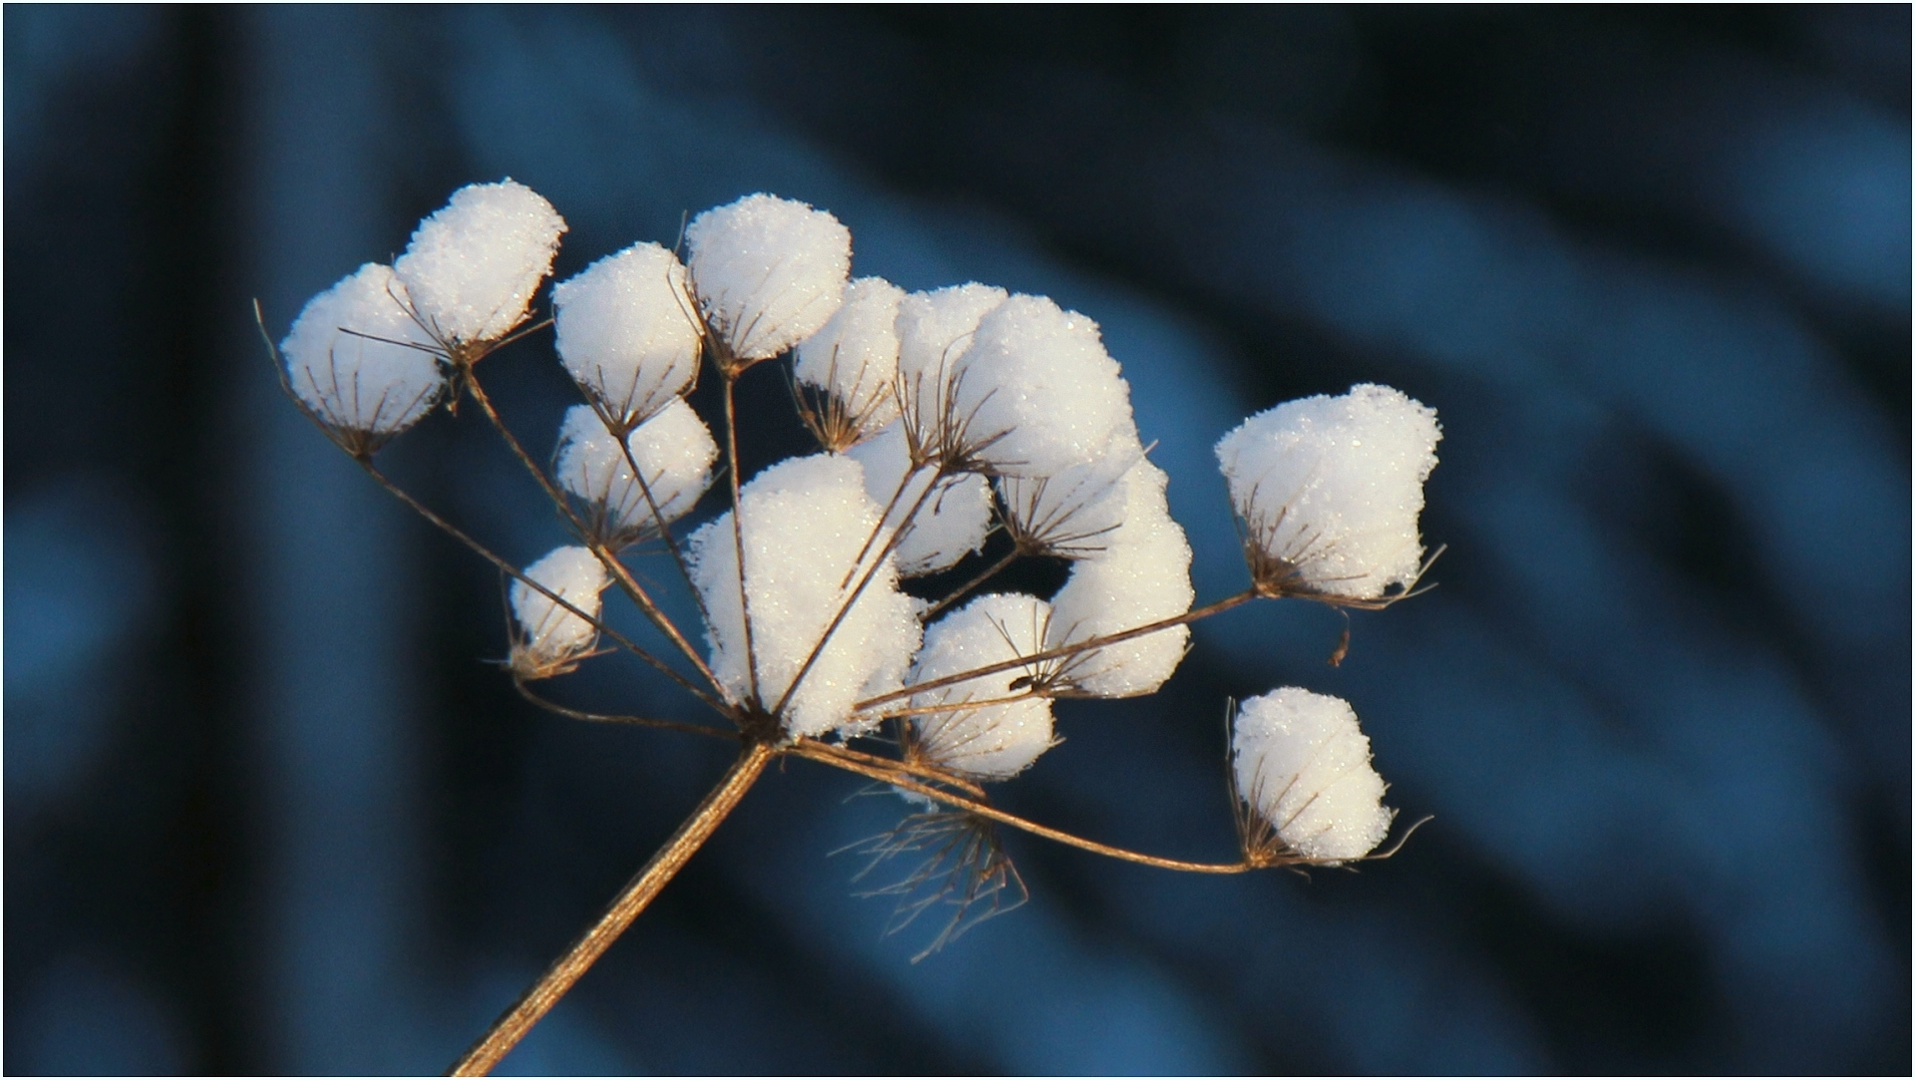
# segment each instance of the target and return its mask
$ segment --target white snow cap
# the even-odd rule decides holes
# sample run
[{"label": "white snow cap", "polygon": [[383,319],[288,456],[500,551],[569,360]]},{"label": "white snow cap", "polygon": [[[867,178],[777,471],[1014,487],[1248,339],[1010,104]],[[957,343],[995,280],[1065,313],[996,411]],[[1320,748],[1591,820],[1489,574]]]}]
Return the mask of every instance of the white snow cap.
[{"label": "white snow cap", "polygon": [[1096,459],[1119,430],[1132,424],[1128,390],[1117,363],[1105,352],[1096,324],[1079,313],[1062,310],[1049,298],[1015,295],[982,317],[960,365],[953,405],[967,444],[979,448],[977,456],[999,474],[1044,477]]},{"label": "white snow cap", "polygon": [[841,305],[850,263],[851,233],[829,213],[799,202],[759,193],[700,214],[686,229],[691,277],[708,326],[739,360],[759,360],[776,356],[819,330]]},{"label": "white snow cap", "polygon": [[309,300],[280,346],[289,383],[296,396],[329,426],[383,439],[405,430],[430,410],[442,392],[446,381],[440,360],[427,350],[393,342],[407,342],[434,347],[402,307],[405,291],[387,266],[369,263]]},{"label": "white snow cap", "polygon": [[[1164,495],[1168,476],[1147,460],[1140,460],[1125,475],[1122,486],[1125,498],[1122,524],[1109,534],[1103,551],[1075,563],[1065,585],[1052,600],[1053,611],[1046,640],[1048,649],[1136,628],[1187,612],[1195,594],[1188,575],[1192,556],[1183,530],[1169,515]],[[1103,697],[1129,697],[1155,692],[1174,672],[1186,650],[1190,628],[1179,625],[1080,654],[1061,662],[1068,682],[1080,691]]]},{"label": "white snow cap", "polygon": [[[522,581],[514,581],[508,596],[520,628],[520,640],[513,646],[513,666],[523,674],[540,676],[564,673],[595,646],[598,632],[595,625]],[[560,546],[524,570],[525,577],[563,598],[567,603],[595,619],[601,610],[601,591],[610,583],[603,564],[588,548],[577,546]]]},{"label": "white snow cap", "polygon": [[1436,463],[1434,448],[1442,434],[1434,410],[1389,387],[1362,383],[1341,397],[1315,396],[1285,403],[1251,417],[1219,442],[1216,450],[1237,511],[1264,557],[1282,562],[1296,581],[1309,591],[1357,599],[1376,599],[1390,586],[1413,582],[1424,558],[1417,521],[1424,502],[1423,485]]},{"label": "white snow cap", "polygon": [[1237,789],[1248,805],[1272,825],[1286,846],[1308,859],[1336,862],[1359,858],[1371,852],[1387,834],[1396,811],[1379,804],[1386,786],[1371,764],[1369,739],[1361,732],[1352,707],[1342,699],[1289,686],[1242,702],[1234,719],[1233,753]]},{"label": "white snow cap", "polygon": [[898,369],[902,408],[909,433],[928,454],[954,448],[962,433],[944,430],[949,413],[947,395],[958,370],[958,361],[968,347],[983,316],[1007,300],[1006,290],[974,283],[909,294],[900,301],[895,327],[899,342]]},{"label": "white snow cap", "polygon": [[845,290],[843,304],[819,331],[797,345],[795,375],[799,382],[829,392],[844,420],[852,441],[865,439],[898,417],[895,389],[899,345],[895,324],[903,290],[880,278],[869,277],[853,280]]},{"label": "white snow cap", "polygon": [[[560,486],[591,505],[602,537],[617,546],[660,533],[663,527],[691,510],[711,482],[711,469],[720,452],[709,430],[689,404],[677,397],[627,436],[630,460],[590,405],[577,405],[568,410],[561,428],[555,472]],[[631,466],[636,461],[646,482],[643,487],[636,481]]]},{"label": "white snow cap", "polygon": [[1143,459],[1144,450],[1132,425],[1124,424],[1096,460],[1068,468],[1053,476],[999,477],[996,482],[1006,510],[1007,526],[1014,539],[1044,554],[1076,559],[1094,556],[1107,548],[1124,517],[1132,493],[1125,479]]},{"label": "white snow cap", "polygon": [[625,425],[641,423],[684,393],[696,376],[699,359],[699,329],[693,317],[685,270],[672,252],[654,243],[640,243],[597,261],[580,274],[556,285],[553,294],[557,352],[569,373],[616,420]]},{"label": "white snow cap", "polygon": [[[981,780],[1003,780],[1022,771],[1055,742],[1050,699],[1037,696],[1016,702],[914,715],[918,748],[930,762]],[[993,594],[980,597],[929,626],[909,679],[910,683],[926,682],[1038,652],[1052,608],[1041,599],[1022,594]],[[1036,672],[1014,669],[915,694],[908,701],[913,709],[1016,697],[1011,682]]]},{"label": "white snow cap", "polygon": [[[783,697],[837,613],[870,566],[881,544],[873,544],[853,573],[854,563],[878,523],[880,507],[866,494],[861,466],[847,456],[823,454],[784,461],[758,474],[742,489],[740,514],[751,636],[760,702],[769,709]],[[852,707],[856,701],[897,689],[922,636],[912,599],[898,591],[895,563],[887,557],[830,638],[783,712],[784,731],[792,737],[859,733],[876,721],[853,721]],[[748,700],[751,687],[732,515],[728,512],[698,530],[688,543],[694,582],[710,615],[711,668],[737,700]]]},{"label": "white snow cap", "polygon": [[938,480],[936,490],[925,494],[937,474],[935,465],[916,469],[900,494],[899,487],[911,463],[903,426],[895,421],[874,437],[845,452],[863,466],[867,493],[879,507],[891,506],[886,525],[895,529],[916,504],[919,508],[893,553],[901,575],[915,576],[949,568],[983,546],[989,528],[992,505],[989,481],[979,474],[959,474]]},{"label": "white snow cap", "polygon": [[446,206],[420,222],[405,252],[394,264],[394,274],[403,282],[418,317],[446,343],[455,345],[500,340],[522,321],[538,285],[548,273],[566,223],[545,199],[523,185],[508,179],[498,183],[468,185],[455,192]]}]

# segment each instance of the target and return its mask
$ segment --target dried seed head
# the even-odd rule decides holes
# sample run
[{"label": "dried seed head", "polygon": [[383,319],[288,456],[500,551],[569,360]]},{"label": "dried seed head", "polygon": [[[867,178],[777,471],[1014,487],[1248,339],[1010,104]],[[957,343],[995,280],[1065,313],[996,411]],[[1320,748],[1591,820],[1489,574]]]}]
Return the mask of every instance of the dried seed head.
[{"label": "dried seed head", "polygon": [[523,581],[514,581],[509,596],[519,631],[512,646],[510,666],[519,677],[527,679],[543,678],[571,671],[595,646],[598,634],[595,623],[601,608],[601,592],[610,583],[603,564],[588,548],[567,545],[556,549],[524,570],[525,576],[559,597],[591,619],[584,618]]},{"label": "dried seed head", "polygon": [[981,319],[1007,299],[1006,290],[976,283],[911,294],[901,299],[895,325],[900,345],[898,361],[898,395],[908,442],[916,461],[936,460],[953,466],[966,462],[974,449],[967,440],[964,419],[956,413],[954,390],[958,377],[958,361],[971,342]]},{"label": "dried seed head", "polygon": [[[1014,669],[914,694],[909,700],[911,709],[939,709],[913,715],[914,749],[925,761],[980,780],[1003,780],[1020,773],[1053,744],[1051,702],[1045,697],[1021,697],[1011,684],[1040,675],[1034,670]],[[913,683],[930,681],[1039,652],[1052,609],[1041,599],[1021,594],[994,594],[981,597],[930,625],[909,679]]]},{"label": "dried seed head", "polygon": [[1338,397],[1318,396],[1285,403],[1252,417],[1217,443],[1217,453],[1246,535],[1247,552],[1258,586],[1268,595],[1292,594],[1359,601],[1378,600],[1392,587],[1407,588],[1424,566],[1417,518],[1423,506],[1423,485],[1436,463],[1434,448],[1442,434],[1433,410],[1391,388],[1365,383]]},{"label": "dried seed head", "polygon": [[750,362],[776,356],[818,331],[841,306],[851,257],[850,232],[830,214],[803,203],[759,193],[700,214],[686,229],[691,279],[707,326],[722,347],[723,359]]},{"label": "dried seed head", "polygon": [[870,437],[898,417],[895,389],[899,345],[895,325],[902,290],[880,278],[870,277],[853,280],[845,290],[843,304],[821,329],[797,346],[794,376],[800,384],[818,389],[824,397],[822,408],[810,411],[811,427],[826,449],[841,451]]},{"label": "dried seed head", "polygon": [[403,286],[395,281],[390,267],[369,263],[309,301],[280,346],[289,388],[340,445],[356,455],[368,454],[416,422],[437,402],[445,387],[444,369],[432,342],[405,311]]},{"label": "dried seed head", "polygon": [[[1368,855],[1386,835],[1396,812],[1380,804],[1386,786],[1371,765],[1369,741],[1360,730],[1352,707],[1341,699],[1289,686],[1242,702],[1234,718],[1233,746],[1235,787],[1247,806],[1271,826],[1284,846],[1304,859],[1333,865]],[[1250,857],[1270,857],[1270,853],[1249,852]]]},{"label": "dried seed head", "polygon": [[469,185],[455,191],[447,205],[421,222],[394,268],[420,322],[439,342],[455,350],[499,341],[526,318],[531,298],[549,271],[566,225],[548,201],[523,185],[508,179],[498,183]]},{"label": "dried seed head", "polygon": [[683,266],[672,252],[654,243],[640,243],[593,263],[587,270],[553,287],[556,349],[567,371],[619,427],[641,424],[690,389],[698,371],[700,335]]},{"label": "dried seed head", "polygon": [[[585,521],[596,539],[616,548],[662,533],[664,527],[690,511],[711,482],[711,471],[720,451],[705,424],[685,401],[676,398],[627,436],[625,450],[589,405],[572,406],[561,427],[555,472],[559,484],[586,504]],[[641,486],[632,470],[635,462],[645,482]]]}]

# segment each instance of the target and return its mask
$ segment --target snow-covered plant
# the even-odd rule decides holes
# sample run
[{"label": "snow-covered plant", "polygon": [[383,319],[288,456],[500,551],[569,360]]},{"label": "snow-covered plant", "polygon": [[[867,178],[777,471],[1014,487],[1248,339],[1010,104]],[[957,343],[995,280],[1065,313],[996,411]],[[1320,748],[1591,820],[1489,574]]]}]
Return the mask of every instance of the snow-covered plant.
[{"label": "snow-covered plant", "polygon": [[[1243,533],[1250,581],[1242,592],[1194,607],[1190,547],[1132,419],[1128,386],[1093,321],[1050,300],[972,283],[912,294],[878,278],[850,279],[851,235],[829,212],[761,193],[698,215],[685,231],[688,255],[638,242],[551,289],[556,355],[582,397],[554,434],[549,468],[506,424],[477,374],[483,358],[549,323],[527,322],[566,223],[536,192],[509,180],[466,187],[421,224],[395,266],[365,265],[307,303],[274,355],[290,396],[376,482],[508,576],[509,678],[527,699],[561,715],[698,733],[738,743],[736,762],[607,911],[454,1066],[461,1075],[488,1072],[617,937],[723,821],[774,758],[807,759],[875,781],[907,800],[900,826],[863,847],[874,863],[911,853],[925,861],[884,893],[900,896],[894,926],[940,906],[949,913],[932,949],[1026,895],[998,836],[1003,827],[1163,869],[1226,875],[1274,866],[1333,866],[1374,857],[1395,819],[1349,704],[1293,687],[1246,700],[1234,714],[1229,785],[1240,855],[1228,863],[1188,861],[1117,848],[999,810],[985,785],[1015,778],[1057,744],[1055,699],[1151,695],[1178,669],[1195,621],[1264,598],[1301,597],[1342,607],[1378,608],[1409,595],[1426,564],[1417,523],[1439,433],[1434,411],[1385,386],[1291,402],[1251,417],[1216,446]],[[443,401],[469,400],[549,497],[575,540],[520,569],[418,501],[376,467],[375,453]],[[536,685],[607,652],[632,653],[710,708],[715,724],[580,712],[547,700]],[[735,386],[756,367],[786,358],[782,373],[821,450],[740,476]],[[678,626],[627,561],[649,553],[671,559],[703,622]],[[1069,577],[1053,597],[987,589],[1015,560],[1068,559]],[[615,587],[651,624],[649,637],[623,635],[601,619],[602,594]],[[707,361],[718,383],[716,417],[702,417],[687,399]],[[724,494],[697,514],[717,475]]]}]

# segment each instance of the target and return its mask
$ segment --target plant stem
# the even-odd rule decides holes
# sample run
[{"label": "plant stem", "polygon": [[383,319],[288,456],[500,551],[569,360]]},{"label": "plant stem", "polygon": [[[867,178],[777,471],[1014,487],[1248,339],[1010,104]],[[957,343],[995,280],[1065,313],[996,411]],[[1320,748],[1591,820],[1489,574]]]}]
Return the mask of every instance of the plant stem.
[{"label": "plant stem", "polygon": [[1161,631],[1179,625],[1191,623],[1226,611],[1258,598],[1261,594],[1254,588],[1188,612],[1125,630],[1092,638],[915,684],[855,703],[854,710],[863,712],[888,702],[923,692],[1045,661],[1074,655]]},{"label": "plant stem", "polygon": [[890,784],[1025,832],[1071,846],[1124,861],[1177,871],[1216,874],[1238,874],[1259,868],[1246,861],[1227,863],[1201,863],[1155,856],[1093,841],[1004,812],[979,801],[919,782],[891,769],[871,766],[850,758],[820,752],[809,745],[801,744],[790,751],[796,755]]},{"label": "plant stem", "polygon": [[1011,551],[946,597],[927,608],[921,618],[926,625],[940,613],[973,590],[983,585],[1025,553],[1021,544],[1013,547]]},{"label": "plant stem", "polygon": [[747,746],[719,782],[597,920],[447,1072],[455,1077],[487,1075],[620,936],[729,815],[757,779],[776,752],[770,743],[756,741]]}]

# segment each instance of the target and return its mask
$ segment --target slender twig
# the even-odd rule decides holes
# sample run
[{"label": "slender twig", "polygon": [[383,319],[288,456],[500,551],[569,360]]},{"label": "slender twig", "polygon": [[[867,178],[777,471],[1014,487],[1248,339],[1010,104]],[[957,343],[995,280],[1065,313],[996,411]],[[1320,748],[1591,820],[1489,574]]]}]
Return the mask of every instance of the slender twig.
[{"label": "slender twig", "polygon": [[514,677],[513,681],[516,691],[529,702],[542,709],[567,718],[590,722],[640,726],[716,737],[735,742],[740,738],[739,733],[699,724],[627,715],[594,713],[563,706],[536,693],[523,679]]},{"label": "slender twig", "polygon": [[1200,608],[1126,630],[1096,637],[912,685],[856,703],[853,709],[860,711],[918,693],[1050,660],[1074,655],[1129,640],[1212,616],[1257,599],[1262,594],[1253,588]]},{"label": "slender twig", "polygon": [[921,621],[927,624],[939,614],[974,589],[980,587],[1009,566],[1017,559],[1025,554],[1022,544],[1017,544],[1009,552],[979,574],[963,584],[956,590],[927,608],[921,616]]},{"label": "slender twig", "polygon": [[935,704],[887,710],[876,715],[874,719],[889,719],[975,710],[988,707],[1014,704],[1042,696],[1062,696],[1045,694],[1041,695],[1035,691],[1027,691],[1014,695],[1002,697],[970,700],[954,700]]},{"label": "slender twig", "polygon": [[928,781],[952,786],[980,798],[985,796],[983,789],[973,782],[936,767],[881,757],[807,737],[798,740],[795,745],[798,749],[792,752],[818,760],[825,758],[839,759],[856,762],[876,768],[894,769]]},{"label": "slender twig", "polygon": [[487,1075],[615,941],[731,813],[776,753],[770,743],[752,742],[742,752],[721,779],[589,929],[573,943],[448,1071],[449,1076]]},{"label": "slender twig", "polygon": [[737,376],[723,364],[719,364],[723,385],[723,398],[726,432],[726,461],[732,509],[732,529],[736,559],[750,701],[755,705],[761,704],[746,573],[744,546],[742,540],[742,511],[737,444],[737,432],[734,389]]},{"label": "slender twig", "polygon": [[919,782],[893,769],[870,765],[852,759],[817,753],[809,745],[801,744],[789,750],[792,754],[881,781],[1043,838],[1125,861],[1176,871],[1215,874],[1243,873],[1258,868],[1247,862],[1221,863],[1194,862],[1155,856],[1093,841],[1007,813],[985,803]]},{"label": "slender twig", "polygon": [[583,611],[556,592],[534,580],[426,506],[387,477],[367,458],[357,458],[360,465],[382,487],[432,524],[517,581],[536,591],[594,627],[622,647],[664,674],[721,715],[734,718],[734,710],[676,670],[607,625],[600,619]]},{"label": "slender twig", "polygon": [[[457,371],[462,382],[487,419],[525,469],[529,472],[579,536],[588,537],[590,532],[572,511],[569,501],[526,450],[503,420],[477,378],[469,360],[458,364]],[[588,541],[588,547],[632,601],[693,665],[714,689],[723,694],[723,686],[706,665],[703,658],[616,557],[597,541]]]},{"label": "slender twig", "polygon": [[707,626],[711,622],[704,598],[693,580],[689,565],[661,510],[628,442],[629,436],[638,429],[623,430],[611,422],[607,413],[602,410],[595,397],[588,392],[584,395],[594,412],[614,435],[652,514],[659,533],[699,609],[701,618]]}]

